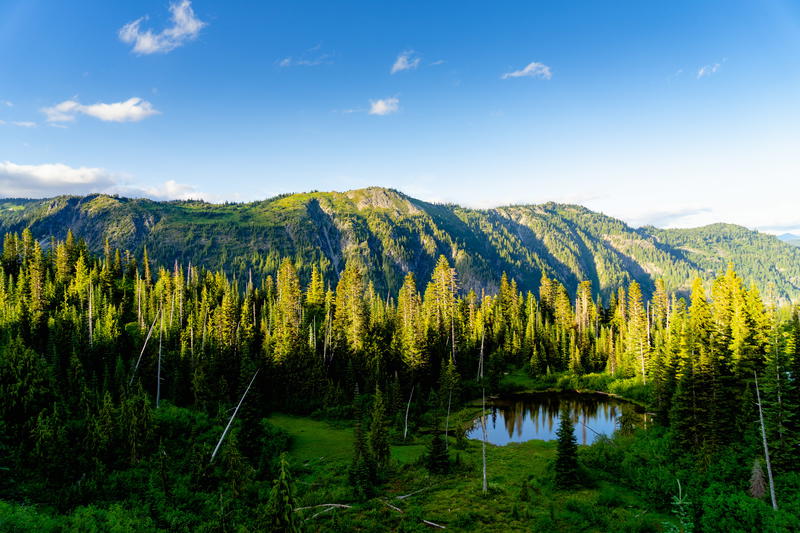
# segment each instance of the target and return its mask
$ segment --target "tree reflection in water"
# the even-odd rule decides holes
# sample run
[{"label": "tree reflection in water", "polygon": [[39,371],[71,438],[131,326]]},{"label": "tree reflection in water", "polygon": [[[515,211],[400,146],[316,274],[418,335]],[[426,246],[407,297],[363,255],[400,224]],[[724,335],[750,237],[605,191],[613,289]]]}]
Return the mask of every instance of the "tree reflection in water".
[{"label": "tree reflection in water", "polygon": [[[491,412],[487,426],[488,441],[496,445],[503,445],[513,442],[522,442],[535,439],[544,440],[556,440],[556,431],[558,427],[561,408],[565,403],[575,426],[575,434],[579,444],[591,444],[601,435],[609,436],[616,430],[629,432],[646,422],[646,416],[638,406],[599,394],[540,393],[534,394],[517,395],[494,399],[489,405]],[[481,439],[480,424],[476,424],[467,434],[468,438]]]}]

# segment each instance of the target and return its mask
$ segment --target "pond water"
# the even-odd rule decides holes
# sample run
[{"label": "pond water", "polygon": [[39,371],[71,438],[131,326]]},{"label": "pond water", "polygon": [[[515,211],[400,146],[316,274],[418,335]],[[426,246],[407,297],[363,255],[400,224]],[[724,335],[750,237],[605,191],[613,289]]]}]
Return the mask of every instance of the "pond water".
[{"label": "pond water", "polygon": [[[512,442],[522,442],[530,440],[556,440],[561,408],[566,405],[575,426],[575,434],[579,444],[591,444],[601,435],[610,436],[617,429],[629,430],[647,423],[646,415],[639,406],[610,397],[598,394],[560,393],[531,393],[495,398],[486,402],[488,412],[486,419],[487,441],[496,445],[505,445]],[[474,427],[466,433],[469,439],[483,440],[480,419],[476,419]]]}]

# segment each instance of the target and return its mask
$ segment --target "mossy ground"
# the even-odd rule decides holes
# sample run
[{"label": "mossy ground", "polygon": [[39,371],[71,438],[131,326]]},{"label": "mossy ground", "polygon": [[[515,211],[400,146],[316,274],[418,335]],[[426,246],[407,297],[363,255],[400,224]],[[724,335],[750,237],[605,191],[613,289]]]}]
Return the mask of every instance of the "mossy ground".
[{"label": "mossy ground", "polygon": [[[396,440],[392,446],[392,468],[382,473],[384,482],[377,489],[373,499],[359,502],[354,499],[346,477],[352,450],[353,427],[305,418],[276,414],[269,420],[288,432],[292,438],[290,454],[296,469],[295,476],[299,506],[314,506],[330,503],[352,505],[349,509],[317,507],[301,511],[307,528],[312,531],[431,531],[422,519],[442,525],[452,531],[508,532],[515,531],[661,531],[661,525],[668,517],[656,511],[631,491],[621,486],[602,481],[593,482],[592,472],[585,472],[586,487],[572,491],[557,491],[552,484],[551,464],[555,454],[555,442],[532,441],[504,446],[487,445],[489,492],[483,495],[481,476],[481,442],[449,438],[450,456],[454,464],[450,475],[429,475],[421,460],[430,436],[423,433],[414,435],[406,445]],[[454,425],[471,419],[476,409],[466,409],[453,415]],[[528,497],[520,496],[524,482],[528,485]]]}]

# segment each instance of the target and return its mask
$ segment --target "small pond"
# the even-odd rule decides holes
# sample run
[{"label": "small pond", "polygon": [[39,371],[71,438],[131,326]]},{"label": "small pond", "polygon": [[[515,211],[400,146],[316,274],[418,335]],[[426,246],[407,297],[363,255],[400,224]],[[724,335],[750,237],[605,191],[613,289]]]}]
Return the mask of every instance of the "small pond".
[{"label": "small pond", "polygon": [[[641,408],[634,404],[601,394],[583,393],[553,393],[548,392],[510,395],[498,398],[487,399],[486,405],[488,413],[486,419],[487,441],[496,445],[505,445],[512,442],[524,442],[530,440],[556,440],[561,408],[566,405],[574,424],[576,437],[579,444],[592,444],[600,435],[609,436],[617,429],[629,430],[647,424],[647,416]],[[482,430],[479,418],[466,435],[471,439],[482,440]]]}]

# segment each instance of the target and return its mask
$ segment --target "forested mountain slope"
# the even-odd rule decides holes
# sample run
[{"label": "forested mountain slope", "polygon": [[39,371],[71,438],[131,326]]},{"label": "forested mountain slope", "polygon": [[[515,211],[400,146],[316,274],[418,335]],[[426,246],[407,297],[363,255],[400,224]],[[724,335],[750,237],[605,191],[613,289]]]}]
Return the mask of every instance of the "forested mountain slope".
[{"label": "forested mountain slope", "polygon": [[313,264],[319,265],[329,281],[334,281],[348,257],[361,256],[378,291],[398,291],[405,273],[412,270],[420,280],[428,278],[440,253],[448,257],[456,267],[460,288],[493,291],[502,271],[518,281],[520,288],[537,290],[542,273],[561,281],[573,294],[580,280],[591,280],[594,288],[606,297],[619,286],[636,279],[649,294],[656,278],[662,277],[670,290],[688,291],[688,282],[696,273],[708,279],[732,261],[745,278],[755,280],[765,297],[800,300],[800,250],[776,238],[736,226],[720,224],[685,230],[667,230],[650,227],[635,229],[621,221],[576,205],[553,204],[511,206],[482,210],[423,202],[390,189],[373,187],[354,191],[290,194],[247,204],[211,204],[199,201],[162,202],[97,195],[59,197],[41,200],[0,200],[0,232],[19,231],[29,226],[38,239],[64,238],[68,229],[86,239],[91,249],[99,251],[107,237],[111,245],[140,253],[146,245],[150,258],[169,266],[175,261],[225,269],[238,276],[275,274],[280,256],[294,257],[302,277],[307,277]]}]

